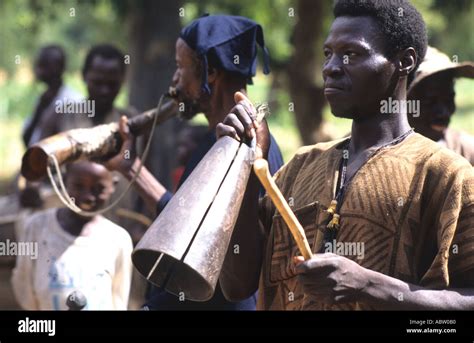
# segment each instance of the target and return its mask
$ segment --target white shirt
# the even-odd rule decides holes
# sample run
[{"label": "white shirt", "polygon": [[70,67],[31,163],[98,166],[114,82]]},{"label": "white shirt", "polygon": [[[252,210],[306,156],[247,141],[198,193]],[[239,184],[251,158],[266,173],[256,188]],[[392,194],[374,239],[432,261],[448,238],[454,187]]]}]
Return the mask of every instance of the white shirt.
[{"label": "white shirt", "polygon": [[17,256],[16,266],[13,271],[12,282],[14,293],[20,305],[26,310],[67,310],[66,301],[69,294],[74,290],[78,290],[84,294],[87,300],[86,310],[127,310],[132,268],[131,253],[133,248],[131,238],[125,230],[102,216],[98,216],[85,225],[83,232],[90,232],[87,236],[73,236],[61,228],[56,217],[57,209],[50,209],[35,214],[26,220],[24,236],[17,240],[25,242],[37,242],[38,259],[33,259],[29,256]]},{"label": "white shirt", "polygon": [[[63,102],[66,101],[73,101],[78,102],[83,101],[84,97],[72,89],[65,85],[62,85],[59,90],[56,96],[47,107],[43,110],[43,114],[46,113],[52,112],[57,105],[57,101]],[[30,140],[27,145],[30,145],[36,143],[42,139],[41,124],[42,120],[46,120],[42,117],[34,129],[31,136]],[[27,128],[33,117],[29,117],[25,122],[23,129],[23,132]],[[35,109],[38,105],[39,99],[35,107]]]}]

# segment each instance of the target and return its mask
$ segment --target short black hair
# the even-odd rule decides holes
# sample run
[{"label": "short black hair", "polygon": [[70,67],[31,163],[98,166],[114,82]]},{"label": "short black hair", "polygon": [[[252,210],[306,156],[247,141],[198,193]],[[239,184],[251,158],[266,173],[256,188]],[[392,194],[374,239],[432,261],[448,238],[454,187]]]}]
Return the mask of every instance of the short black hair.
[{"label": "short black hair", "polygon": [[124,61],[125,56],[118,48],[112,45],[108,44],[101,44],[92,47],[89,51],[86,57],[82,72],[84,76],[90,68],[95,57],[100,56],[106,59],[111,59],[119,61],[120,68],[122,73],[125,74],[126,70],[126,65]]},{"label": "short black hair", "polygon": [[52,44],[41,47],[40,51],[40,55],[43,54],[53,54],[50,56],[54,56],[55,60],[57,63],[60,69],[61,74],[64,70],[66,65],[66,55],[63,48],[60,46],[55,44]]},{"label": "short black hair", "polygon": [[361,16],[368,16],[373,18],[377,23],[381,32],[385,37],[387,41],[386,46],[386,53],[389,58],[394,57],[396,53],[412,46],[416,52],[418,60],[414,69],[408,76],[407,86],[414,80],[415,73],[426,54],[428,38],[425,23],[421,15],[415,7],[407,0],[336,0],[334,6],[333,11],[334,17],[350,16],[354,17]]}]

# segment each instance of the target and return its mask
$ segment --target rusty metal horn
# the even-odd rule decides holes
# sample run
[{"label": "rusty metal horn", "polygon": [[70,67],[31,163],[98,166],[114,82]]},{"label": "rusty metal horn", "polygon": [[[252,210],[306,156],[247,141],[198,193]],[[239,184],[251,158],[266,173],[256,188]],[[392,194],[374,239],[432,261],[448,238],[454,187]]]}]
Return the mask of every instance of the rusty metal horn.
[{"label": "rusty metal horn", "polygon": [[205,301],[212,298],[238,215],[250,173],[255,151],[252,148],[229,137],[223,137],[217,141],[177,192],[137,245],[132,255],[132,260],[138,271],[152,283],[176,295],[183,295],[187,299],[195,301]]}]

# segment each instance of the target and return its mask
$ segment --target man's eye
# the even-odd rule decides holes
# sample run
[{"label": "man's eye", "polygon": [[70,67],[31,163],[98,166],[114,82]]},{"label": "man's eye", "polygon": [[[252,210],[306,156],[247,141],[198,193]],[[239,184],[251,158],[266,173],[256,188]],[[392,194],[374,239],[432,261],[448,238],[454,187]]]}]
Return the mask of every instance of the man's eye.
[{"label": "man's eye", "polygon": [[329,50],[324,50],[324,52],[323,52],[325,57],[328,58],[331,56],[331,51]]}]

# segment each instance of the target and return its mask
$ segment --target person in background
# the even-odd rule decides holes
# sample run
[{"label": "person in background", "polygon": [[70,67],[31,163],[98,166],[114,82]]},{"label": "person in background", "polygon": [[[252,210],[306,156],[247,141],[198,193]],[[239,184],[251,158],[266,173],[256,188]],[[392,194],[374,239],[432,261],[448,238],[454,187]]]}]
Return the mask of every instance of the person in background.
[{"label": "person in background", "polygon": [[40,49],[34,65],[34,73],[37,80],[46,84],[47,88],[40,97],[35,107],[34,114],[27,120],[22,134],[22,138],[25,145],[27,147],[48,136],[50,131],[47,125],[47,120],[55,110],[57,100],[62,102],[66,100],[79,101],[83,98],[77,93],[65,85],[64,85],[62,76],[66,66],[66,56],[62,48],[57,45],[49,45]]},{"label": "person in background", "polygon": [[178,166],[173,170],[172,179],[173,183],[174,191],[176,191],[185,169],[187,164],[191,157],[193,153],[197,148],[200,144],[201,140],[203,140],[209,129],[205,126],[201,125],[197,126],[189,125],[185,126],[179,131],[177,139],[177,162]]},{"label": "person in background", "polygon": [[[22,134],[23,144],[27,147],[50,135],[53,126],[52,122],[57,104],[69,101],[78,102],[82,100],[82,96],[64,84],[63,80],[63,76],[66,66],[66,56],[64,51],[59,45],[48,45],[41,48],[35,61],[34,66],[34,73],[37,80],[47,85],[47,87],[36,103],[34,111],[30,118],[26,119]],[[42,196],[40,190],[42,184],[39,182],[28,182],[20,176],[15,185],[18,190],[19,205],[24,208],[39,208],[44,205],[44,193]],[[47,194],[51,192],[43,188]]]},{"label": "person in background", "polygon": [[[87,310],[127,310],[132,270],[131,253],[133,248],[130,236],[124,229],[100,215],[91,217],[81,215],[65,207],[44,210],[36,213],[26,220],[24,235],[17,240],[26,244],[36,244],[37,256],[17,256],[16,265],[12,274],[12,284],[15,296],[21,307],[26,310],[65,310],[68,295],[75,290],[79,290],[87,298]],[[85,161],[69,164],[67,171],[65,183],[70,196],[75,199],[75,204],[83,211],[97,211],[105,205],[114,191],[114,177],[103,165]]]},{"label": "person in background", "polygon": [[417,71],[416,76],[408,91],[408,100],[420,100],[420,112],[416,116],[409,115],[409,121],[415,131],[464,157],[474,166],[474,137],[464,132],[449,128],[451,118],[456,111],[455,96],[455,91],[454,87],[456,78],[464,77],[474,79],[474,63],[470,62],[456,63],[452,62],[448,56],[435,48],[429,46],[424,60]]}]

